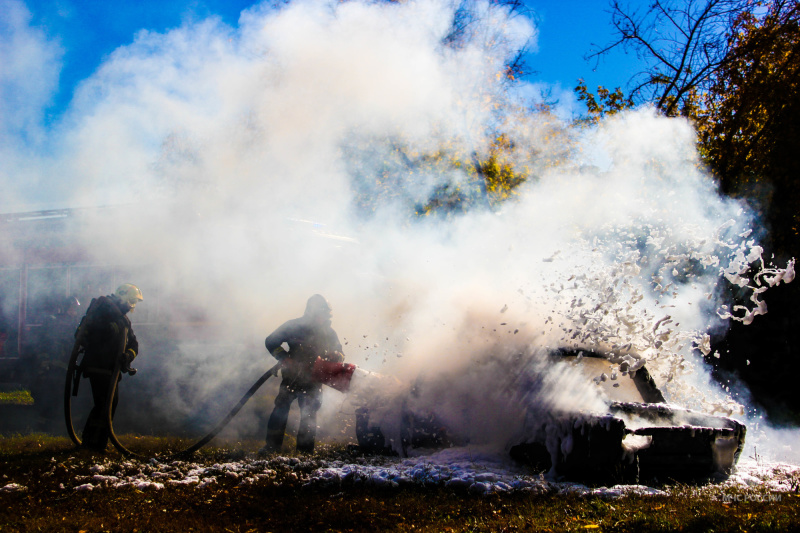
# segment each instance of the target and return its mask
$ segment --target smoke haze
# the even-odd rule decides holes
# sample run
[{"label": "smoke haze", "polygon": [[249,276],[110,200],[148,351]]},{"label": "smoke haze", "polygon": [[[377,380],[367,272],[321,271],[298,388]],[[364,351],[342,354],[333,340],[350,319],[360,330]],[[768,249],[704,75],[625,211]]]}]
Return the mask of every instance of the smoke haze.
[{"label": "smoke haze", "polygon": [[[451,2],[437,0],[396,3],[295,1],[278,10],[261,3],[244,12],[236,29],[212,17],[161,34],[142,30],[131,44],[117,50],[80,86],[64,119],[45,127],[42,116],[59,69],[59,47],[30,25],[22,3],[2,0],[13,16],[6,18],[0,50],[16,66],[1,73],[3,212],[20,206],[87,207],[112,204],[113,231],[99,230],[85,236],[104,261],[154,266],[158,274],[152,286],[138,279],[148,311],[148,292],[202,311],[205,319],[228,327],[231,347],[186,342],[170,359],[147,361],[148,346],[143,344],[139,375],[122,387],[158,374],[161,392],[174,415],[215,420],[273,360],[263,351],[263,338],[284,321],[301,315],[308,295],[322,293],[329,299],[348,362],[410,383],[422,376],[450,376],[456,396],[426,398],[452,426],[467,428],[472,441],[501,439],[531,404],[565,409],[598,407],[599,398],[568,375],[552,375],[531,395],[518,390],[525,377],[540,374],[542,353],[558,348],[610,353],[634,369],[646,363],[670,402],[726,414],[740,413],[740,405],[710,381],[700,356],[711,331],[758,308],[724,310],[727,283],[767,286],[792,280],[793,270],[763,263],[755,233],[758,224],[743,204],[721,196],[698,160],[691,124],[643,109],[618,115],[593,128],[576,128],[558,118],[559,112],[529,112],[531,85],[506,80],[503,66],[522,45],[536,43],[533,23],[486,2],[474,2],[479,16],[454,47],[442,45],[453,17]],[[470,191],[475,182],[467,161],[487,157],[501,132],[514,146],[504,162],[530,177],[512,200],[500,204],[491,198],[460,214],[412,216],[444,190]],[[272,397],[267,393],[260,406],[244,413],[236,428],[252,427],[258,409],[269,411]],[[347,410],[340,394],[326,390],[325,415]]]}]

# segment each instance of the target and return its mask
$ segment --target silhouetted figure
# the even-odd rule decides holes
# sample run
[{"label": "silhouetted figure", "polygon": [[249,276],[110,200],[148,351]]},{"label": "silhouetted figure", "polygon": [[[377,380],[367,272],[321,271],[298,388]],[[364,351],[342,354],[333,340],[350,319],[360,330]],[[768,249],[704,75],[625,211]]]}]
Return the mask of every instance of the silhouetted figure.
[{"label": "silhouetted figure", "polygon": [[261,449],[261,454],[281,450],[291,405],[296,398],[300,409],[300,419],[297,437],[297,451],[302,452],[310,452],[314,450],[317,426],[316,417],[321,405],[322,385],[314,381],[312,374],[315,361],[318,357],[328,361],[343,362],[342,346],[336,333],[331,326],[331,308],[326,299],[319,294],[315,294],[308,299],[303,317],[290,320],[282,325],[265,339],[265,347],[274,357],[283,363],[281,370],[282,379],[274,408],[268,422],[266,446]]},{"label": "silhouetted figure", "polygon": [[[131,284],[122,284],[114,294],[93,299],[82,321],[77,335],[83,335],[84,356],[81,365],[83,376],[89,378],[94,404],[83,430],[82,439],[84,447],[101,452],[105,450],[109,437],[107,409],[111,375],[119,357],[123,372],[135,373],[135,369],[130,368],[130,364],[138,353],[138,343],[133,331],[130,319],[126,316],[143,297],[139,288]],[[114,394],[112,408],[112,418],[117,406],[119,397],[117,387]],[[123,335],[127,332],[123,343]]]}]

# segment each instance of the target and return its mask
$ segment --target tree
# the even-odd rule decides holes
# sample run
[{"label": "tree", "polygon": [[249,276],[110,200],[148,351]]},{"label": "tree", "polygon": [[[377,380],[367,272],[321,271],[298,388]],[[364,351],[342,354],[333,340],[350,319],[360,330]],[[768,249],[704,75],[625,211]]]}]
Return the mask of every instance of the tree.
[{"label": "tree", "polygon": [[[438,149],[419,151],[400,137],[391,140],[381,139],[376,142],[370,139],[360,144],[348,147],[344,156],[350,165],[349,172],[358,178],[355,183],[357,209],[361,216],[371,216],[379,205],[393,203],[402,206],[406,213],[413,217],[448,217],[479,209],[497,210],[504,202],[515,199],[519,187],[533,177],[531,173],[551,164],[547,158],[538,154],[517,154],[515,145],[507,135],[501,133],[489,141],[489,147],[477,147],[457,139],[450,139],[438,145]],[[554,126],[548,130],[552,138],[549,142],[569,142],[562,130]],[[420,191],[431,176],[440,176],[445,178],[420,197]]]},{"label": "tree", "polygon": [[654,0],[644,11],[623,6],[620,0],[611,2],[612,23],[618,35],[614,41],[593,55],[598,57],[618,46],[635,51],[646,67],[631,80],[631,88],[627,101],[619,89],[614,94],[599,87],[597,100],[581,83],[576,89],[580,99],[586,102],[590,121],[618,111],[624,103],[650,103],[667,116],[681,115],[692,119],[697,127],[701,154],[726,194],[746,197],[758,210],[762,210],[770,230],[770,244],[783,256],[793,256],[800,244],[800,214],[795,207],[800,199],[800,187],[794,177],[800,175],[795,151],[798,141],[800,66],[800,2],[796,0]]},{"label": "tree", "polygon": [[[723,193],[746,198],[756,209],[767,232],[761,242],[782,262],[800,252],[800,163],[797,152],[800,141],[800,9],[797,1],[773,1],[763,13],[747,12],[738,17],[729,33],[730,60],[721,66],[703,97],[701,109],[696,118],[702,155],[719,180]],[[791,378],[800,368],[796,355],[800,345],[800,323],[795,307],[800,296],[800,286],[795,282],[780,290],[766,295],[769,314],[747,327],[735,324],[715,348],[726,354],[716,365],[719,371],[735,371],[749,386],[755,398],[766,407],[772,419],[800,424],[800,404]]]},{"label": "tree", "polygon": [[[452,48],[459,48],[479,37],[499,47],[505,47],[509,45],[507,38],[502,31],[497,31],[485,23],[490,14],[485,11],[485,3],[474,0],[455,0],[453,4],[453,15],[448,33],[444,37],[443,44]],[[526,44],[510,55],[506,63],[506,77],[510,80],[517,79],[527,74],[527,66],[523,59],[529,50]],[[490,0],[488,4],[491,9],[500,9],[505,11],[508,20],[518,16],[529,16],[529,10],[523,0]],[[383,0],[389,3],[401,3],[408,0]]]},{"label": "tree", "polygon": [[[698,132],[698,147],[710,171],[718,178],[721,192],[746,199],[755,209],[767,232],[760,237],[761,244],[781,263],[797,255],[800,247],[800,159],[796,151],[800,143],[800,2],[796,0],[654,0],[645,11],[631,10],[616,0],[612,2],[612,19],[618,38],[595,55],[599,56],[618,46],[635,51],[646,67],[632,81],[631,97],[635,103],[651,103],[666,116],[682,115],[694,121]],[[800,316],[794,311],[800,294],[798,282],[764,295],[770,313],[747,326],[735,321],[724,334],[715,338],[712,348],[725,356],[710,361],[722,381],[734,374],[748,384],[754,400],[767,408],[767,414],[773,419],[800,423],[800,398],[794,392],[793,378],[800,369],[796,354],[800,346]],[[592,99],[580,84],[577,91],[586,101],[591,116],[614,110],[607,101]],[[744,296],[731,293],[732,300]]]},{"label": "tree", "polygon": [[[478,33],[484,33],[488,30],[482,23],[486,13],[481,12],[475,0],[458,0],[449,32],[444,40],[446,45],[457,48],[474,39]],[[523,59],[528,51],[527,43],[506,61],[506,77],[511,80],[517,79],[525,75],[527,67]],[[491,4],[496,7],[507,11],[509,20],[514,17],[527,15],[527,8],[522,0],[492,0]],[[501,32],[490,31],[490,35],[484,35],[484,39],[494,42],[498,46],[506,46],[505,38]]]},{"label": "tree", "polygon": [[800,4],[796,1],[775,1],[761,17],[752,12],[742,12],[729,33],[728,46],[731,50],[730,59],[721,65],[703,97],[701,108],[696,115],[702,155],[719,179],[722,191],[731,195],[748,197],[763,212],[770,231],[771,246],[782,256],[789,256],[800,250],[800,181],[800,163],[797,152],[800,141]]},{"label": "tree", "polygon": [[619,87],[613,92],[600,85],[597,90],[597,96],[589,92],[584,80],[580,78],[578,86],[573,90],[577,93],[579,101],[584,101],[588,112],[588,117],[582,118],[578,120],[579,123],[590,124],[596,124],[603,118],[608,115],[612,115],[635,106],[630,96],[626,97]]},{"label": "tree", "polygon": [[618,47],[634,52],[643,61],[644,69],[631,80],[630,98],[637,103],[652,103],[667,116],[691,116],[697,108],[697,94],[705,91],[723,65],[730,61],[732,52],[731,42],[725,37],[727,32],[744,13],[754,12],[762,3],[755,0],[654,0],[643,10],[624,5],[618,0],[613,0],[611,4],[612,23],[616,31],[616,39],[590,56],[597,58]]},{"label": "tree", "polygon": [[[539,146],[548,148],[523,152],[513,140],[521,123],[529,121],[528,112],[508,100],[502,91],[487,91],[474,101],[480,101],[493,116],[493,120],[475,125],[468,135],[439,138],[435,132],[431,136],[432,142],[415,143],[399,132],[387,138],[354,139],[343,151],[351,175],[355,177],[356,209],[361,216],[372,217],[381,205],[392,204],[394,209],[407,214],[415,220],[454,216],[476,209],[498,209],[502,203],[514,199],[520,186],[536,176],[536,172],[555,164],[553,155],[572,148],[568,132],[547,108],[540,110],[535,128],[541,135]],[[446,33],[441,40],[441,47],[447,52],[476,44],[502,59],[486,86],[506,88],[527,73],[523,60],[528,42],[522,42],[519,32],[513,31],[514,18],[528,16],[528,9],[522,0],[455,0],[450,4],[454,10]],[[382,0],[391,3],[400,3],[407,0]]]}]

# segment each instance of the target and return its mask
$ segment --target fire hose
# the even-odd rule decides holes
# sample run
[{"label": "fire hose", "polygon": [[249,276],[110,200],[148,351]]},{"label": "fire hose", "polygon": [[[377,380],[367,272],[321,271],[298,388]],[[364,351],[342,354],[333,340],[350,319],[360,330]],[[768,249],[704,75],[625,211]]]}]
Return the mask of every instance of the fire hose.
[{"label": "fire hose", "polygon": [[[83,445],[74,428],[72,417],[72,397],[77,395],[82,369],[77,360],[82,351],[82,328],[80,328],[70,358],[67,371],[64,394],[65,418],[67,431],[72,441],[78,446]],[[224,419],[221,420],[213,430],[188,448],[169,455],[165,459],[184,457],[190,455],[210,442],[236,415],[262,385],[272,376],[276,375],[283,363],[278,363],[262,375],[250,388]],[[355,369],[355,365],[327,362],[318,358],[314,365],[313,377],[317,382],[328,385],[340,391],[345,391],[349,385],[350,378]],[[121,357],[117,357],[114,367],[111,373],[105,410],[106,421],[109,432],[109,439],[117,450],[126,457],[146,458],[130,450],[120,443],[113,429],[113,403],[117,385],[122,369]],[[122,333],[122,349],[118,353],[124,353],[124,343],[127,336],[126,328]]]},{"label": "fire hose", "polygon": [[[278,363],[262,375],[250,388],[225,418],[221,420],[213,430],[195,443],[187,448],[170,455],[167,459],[189,456],[207,444],[230,422],[253,395],[271,376],[276,375],[282,364]],[[72,418],[72,397],[77,395],[82,370],[77,363],[77,359],[80,353],[80,349],[74,349],[69,362],[66,379],[64,400],[67,431],[71,439],[77,446],[81,446],[82,442],[75,431]],[[111,373],[108,390],[107,402],[104,408],[106,420],[109,432],[109,439],[117,450],[124,456],[133,457],[144,457],[128,449],[118,440],[113,428],[113,403],[117,385],[122,369],[120,358],[118,357]],[[78,347],[79,341],[75,341]]]},{"label": "fire hose", "polygon": [[[166,457],[171,458],[184,457],[190,455],[210,442],[236,415],[240,410],[255,393],[271,376],[276,375],[282,363],[278,363],[262,375],[251,387],[223,420],[219,422],[215,428],[205,436],[189,447]],[[113,400],[118,380],[121,370],[121,363],[118,359],[111,377],[106,408],[106,414],[110,440],[115,447],[122,455],[143,457],[129,450],[119,442],[113,428]]]}]

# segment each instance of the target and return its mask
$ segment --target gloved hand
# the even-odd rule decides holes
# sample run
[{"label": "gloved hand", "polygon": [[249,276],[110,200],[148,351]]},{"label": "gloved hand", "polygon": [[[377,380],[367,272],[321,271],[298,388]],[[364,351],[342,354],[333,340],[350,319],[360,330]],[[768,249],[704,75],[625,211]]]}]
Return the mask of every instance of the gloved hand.
[{"label": "gloved hand", "polygon": [[285,361],[288,355],[288,353],[282,346],[278,346],[278,347],[274,349],[271,353],[271,354],[276,360],[281,361]]},{"label": "gloved hand", "polygon": [[325,360],[338,363],[342,363],[344,361],[345,357],[343,353],[339,351],[328,351],[323,358]]},{"label": "gloved hand", "polygon": [[136,374],[137,370],[130,366],[132,362],[136,358],[136,354],[133,350],[129,349],[120,355],[120,367],[121,372],[126,373],[132,376]]}]

